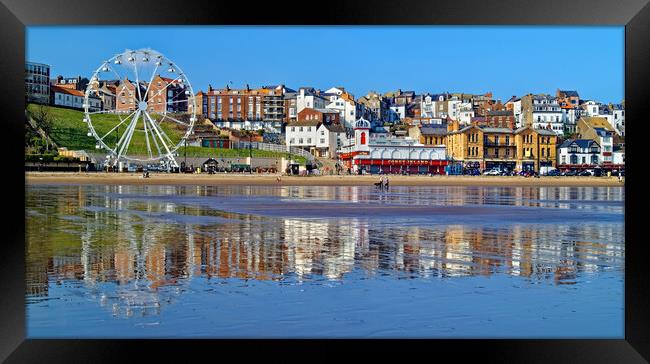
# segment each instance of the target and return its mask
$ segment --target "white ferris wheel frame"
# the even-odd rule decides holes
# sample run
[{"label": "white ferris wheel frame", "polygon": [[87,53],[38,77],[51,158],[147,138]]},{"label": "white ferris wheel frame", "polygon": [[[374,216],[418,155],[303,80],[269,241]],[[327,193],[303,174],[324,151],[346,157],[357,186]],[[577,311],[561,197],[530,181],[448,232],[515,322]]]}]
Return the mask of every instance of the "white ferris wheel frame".
[{"label": "white ferris wheel frame", "polygon": [[[180,67],[158,51],[147,49],[129,50],[115,55],[100,65],[93,73],[84,95],[84,121],[88,126],[89,132],[97,141],[96,147],[105,149],[110,153],[109,158],[115,164],[122,160],[146,163],[168,160],[173,166],[178,167],[175,157],[177,151],[193,131],[196,120],[196,98],[190,82]],[[113,72],[121,83],[123,79],[112,66],[116,61],[122,62],[122,58],[134,65],[136,91],[133,95],[137,101],[135,110],[129,114],[123,119],[121,114],[114,110],[90,111],[90,96],[94,82],[100,82],[99,72]],[[174,77],[174,81],[167,83],[154,97],[165,91],[165,107],[161,118],[157,123],[146,109],[139,105],[147,103],[146,99],[159,66],[167,67],[177,70],[178,77]],[[189,118],[189,124],[167,115],[169,103],[166,99],[166,90],[170,85],[180,79],[188,92],[187,98]],[[135,55],[152,55],[157,59],[156,67],[152,73],[144,95],[141,94],[140,85],[137,68],[137,62],[133,61]],[[126,152],[141,115],[142,119],[149,158],[139,158],[127,155]],[[109,132],[100,137],[92,124],[92,118],[93,114],[111,114],[116,115],[120,122],[115,125]],[[160,122],[168,118],[173,121],[187,126],[187,130],[178,143],[173,143],[160,126]],[[122,135],[113,149],[103,140],[118,127],[127,122],[126,130]],[[149,133],[158,153],[154,155],[150,142]],[[115,107],[117,107],[117,95],[113,95],[116,99]],[[189,111],[190,105],[190,98],[192,103],[191,112]]]}]

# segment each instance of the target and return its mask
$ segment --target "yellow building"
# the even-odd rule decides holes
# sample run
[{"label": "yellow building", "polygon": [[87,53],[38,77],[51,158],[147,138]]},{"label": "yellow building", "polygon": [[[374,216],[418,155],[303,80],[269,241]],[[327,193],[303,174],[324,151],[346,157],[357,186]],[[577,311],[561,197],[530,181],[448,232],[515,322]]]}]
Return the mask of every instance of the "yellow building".
[{"label": "yellow building", "polygon": [[514,131],[516,148],[516,166],[517,170],[531,170],[538,171],[541,166],[555,166],[557,157],[556,152],[557,135],[551,130],[541,129],[537,129],[527,126],[518,129]]},{"label": "yellow building", "polygon": [[422,144],[427,145],[446,145],[447,133],[447,129],[442,125],[438,126],[414,126],[408,129],[408,134],[412,139],[417,140]]},{"label": "yellow building", "polygon": [[483,169],[496,168],[509,169],[511,170],[515,168],[516,158],[516,153],[515,138],[512,129],[504,128],[479,127],[474,125],[460,128],[458,122],[450,122],[448,125],[447,144],[448,155],[454,159],[465,162],[466,166]]},{"label": "yellow building", "polygon": [[530,170],[539,171],[540,166],[556,166],[556,149],[557,137],[552,131],[543,129],[535,129],[531,127],[524,127],[517,129],[468,126],[461,128],[458,122],[449,122],[447,131],[446,142],[448,156],[457,161],[462,161],[466,167],[485,169],[496,168],[514,170]]}]

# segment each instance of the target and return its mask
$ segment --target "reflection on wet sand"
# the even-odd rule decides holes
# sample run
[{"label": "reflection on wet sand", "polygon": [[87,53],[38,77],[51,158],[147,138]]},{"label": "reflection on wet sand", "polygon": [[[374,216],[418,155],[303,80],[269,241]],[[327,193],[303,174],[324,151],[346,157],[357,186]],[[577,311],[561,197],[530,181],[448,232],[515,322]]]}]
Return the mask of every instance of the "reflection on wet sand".
[{"label": "reflection on wet sand", "polygon": [[[32,303],[45,298],[54,286],[84,287],[99,303],[117,315],[157,315],[164,304],[170,304],[187,290],[194,278],[225,280],[232,278],[284,282],[357,279],[446,278],[469,276],[507,275],[557,284],[574,284],[582,275],[614,270],[622,272],[624,264],[624,242],[622,218],[622,189],[610,188],[449,187],[429,189],[418,187],[394,188],[389,195],[358,187],[243,187],[179,186],[167,187],[109,186],[101,187],[31,187],[27,189],[26,213],[27,259],[27,294]],[[443,225],[409,224],[399,217],[322,219],[266,216],[230,212],[213,208],[208,200],[216,196],[229,197],[233,203],[273,197],[299,204],[321,201],[340,203],[459,205],[498,205],[566,209],[568,214],[584,209],[621,215],[618,222],[583,221],[551,224],[493,224],[489,219],[483,224],[457,222]],[[545,219],[541,209],[539,219]]]}]

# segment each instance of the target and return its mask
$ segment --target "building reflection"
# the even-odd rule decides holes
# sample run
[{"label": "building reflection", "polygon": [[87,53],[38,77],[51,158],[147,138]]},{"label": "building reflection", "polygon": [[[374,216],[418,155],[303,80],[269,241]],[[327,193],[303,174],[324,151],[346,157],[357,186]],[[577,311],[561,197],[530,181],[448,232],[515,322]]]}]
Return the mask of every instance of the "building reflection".
[{"label": "building reflection", "polygon": [[[379,274],[419,278],[434,277],[449,278],[503,274],[563,284],[574,284],[579,274],[612,269],[623,269],[624,255],[622,226],[614,224],[595,224],[555,225],[551,228],[536,225],[474,226],[462,223],[440,226],[412,226],[370,219],[266,218],[252,215],[227,213],[200,206],[190,206],[170,201],[133,199],[129,197],[130,190],[121,186],[106,186],[103,191],[90,192],[82,187],[66,189],[56,194],[27,194],[27,295],[32,298],[48,296],[51,286],[82,284],[92,289],[99,303],[117,315],[156,314],[162,305],[172,302],[194,278],[208,281],[230,279],[279,281],[284,280],[346,280],[353,271],[372,276]],[[455,204],[488,203],[497,195],[515,204],[567,198],[562,190],[516,188],[504,189],[497,187],[447,193],[445,203]],[[337,189],[315,190],[287,188],[273,190],[272,194],[281,198],[328,199],[359,201],[369,198],[367,192],[356,186]],[[212,196],[220,192],[217,187],[176,186],[144,192],[156,195]],[[172,220],[178,216],[209,216],[227,218],[231,220],[206,223],[193,223],[191,219]],[[256,193],[250,188],[236,191],[243,195]]]}]

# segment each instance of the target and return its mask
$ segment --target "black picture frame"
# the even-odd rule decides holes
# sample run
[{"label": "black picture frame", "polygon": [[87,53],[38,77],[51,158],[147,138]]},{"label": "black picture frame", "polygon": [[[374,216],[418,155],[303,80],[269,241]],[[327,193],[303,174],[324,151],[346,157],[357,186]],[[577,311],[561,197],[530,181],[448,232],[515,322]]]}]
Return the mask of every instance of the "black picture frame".
[{"label": "black picture frame", "polygon": [[[577,1],[555,0],[412,1],[404,2],[386,0],[337,2],[328,4],[286,1],[282,2],[230,2],[204,1],[182,2],[166,0],[126,1],[92,1],[0,0],[0,67],[6,89],[1,101],[4,119],[3,177],[6,184],[4,225],[0,261],[0,359],[11,363],[34,362],[119,362],[140,354],[149,361],[160,359],[166,362],[200,353],[216,358],[227,352],[245,357],[256,353],[274,361],[294,358],[310,360],[304,355],[340,357],[346,359],[355,354],[365,358],[395,354],[408,361],[418,357],[470,359],[492,362],[528,362],[643,363],[650,359],[649,284],[644,275],[649,256],[643,246],[644,192],[640,190],[643,171],[640,162],[643,155],[640,124],[648,104],[650,71],[650,7],[647,0],[581,0]],[[262,340],[249,341],[231,340],[25,340],[25,276],[24,216],[19,210],[24,204],[23,149],[19,142],[23,136],[24,114],[23,77],[25,57],[25,27],[32,25],[108,25],[167,24],[308,25],[316,24],[343,25],[625,25],[625,95],[627,116],[625,222],[626,247],[625,270],[625,339],[619,340],[319,340],[292,341]],[[558,66],[571,65],[568,60],[557,62]],[[607,47],[590,39],[596,47]]]}]

